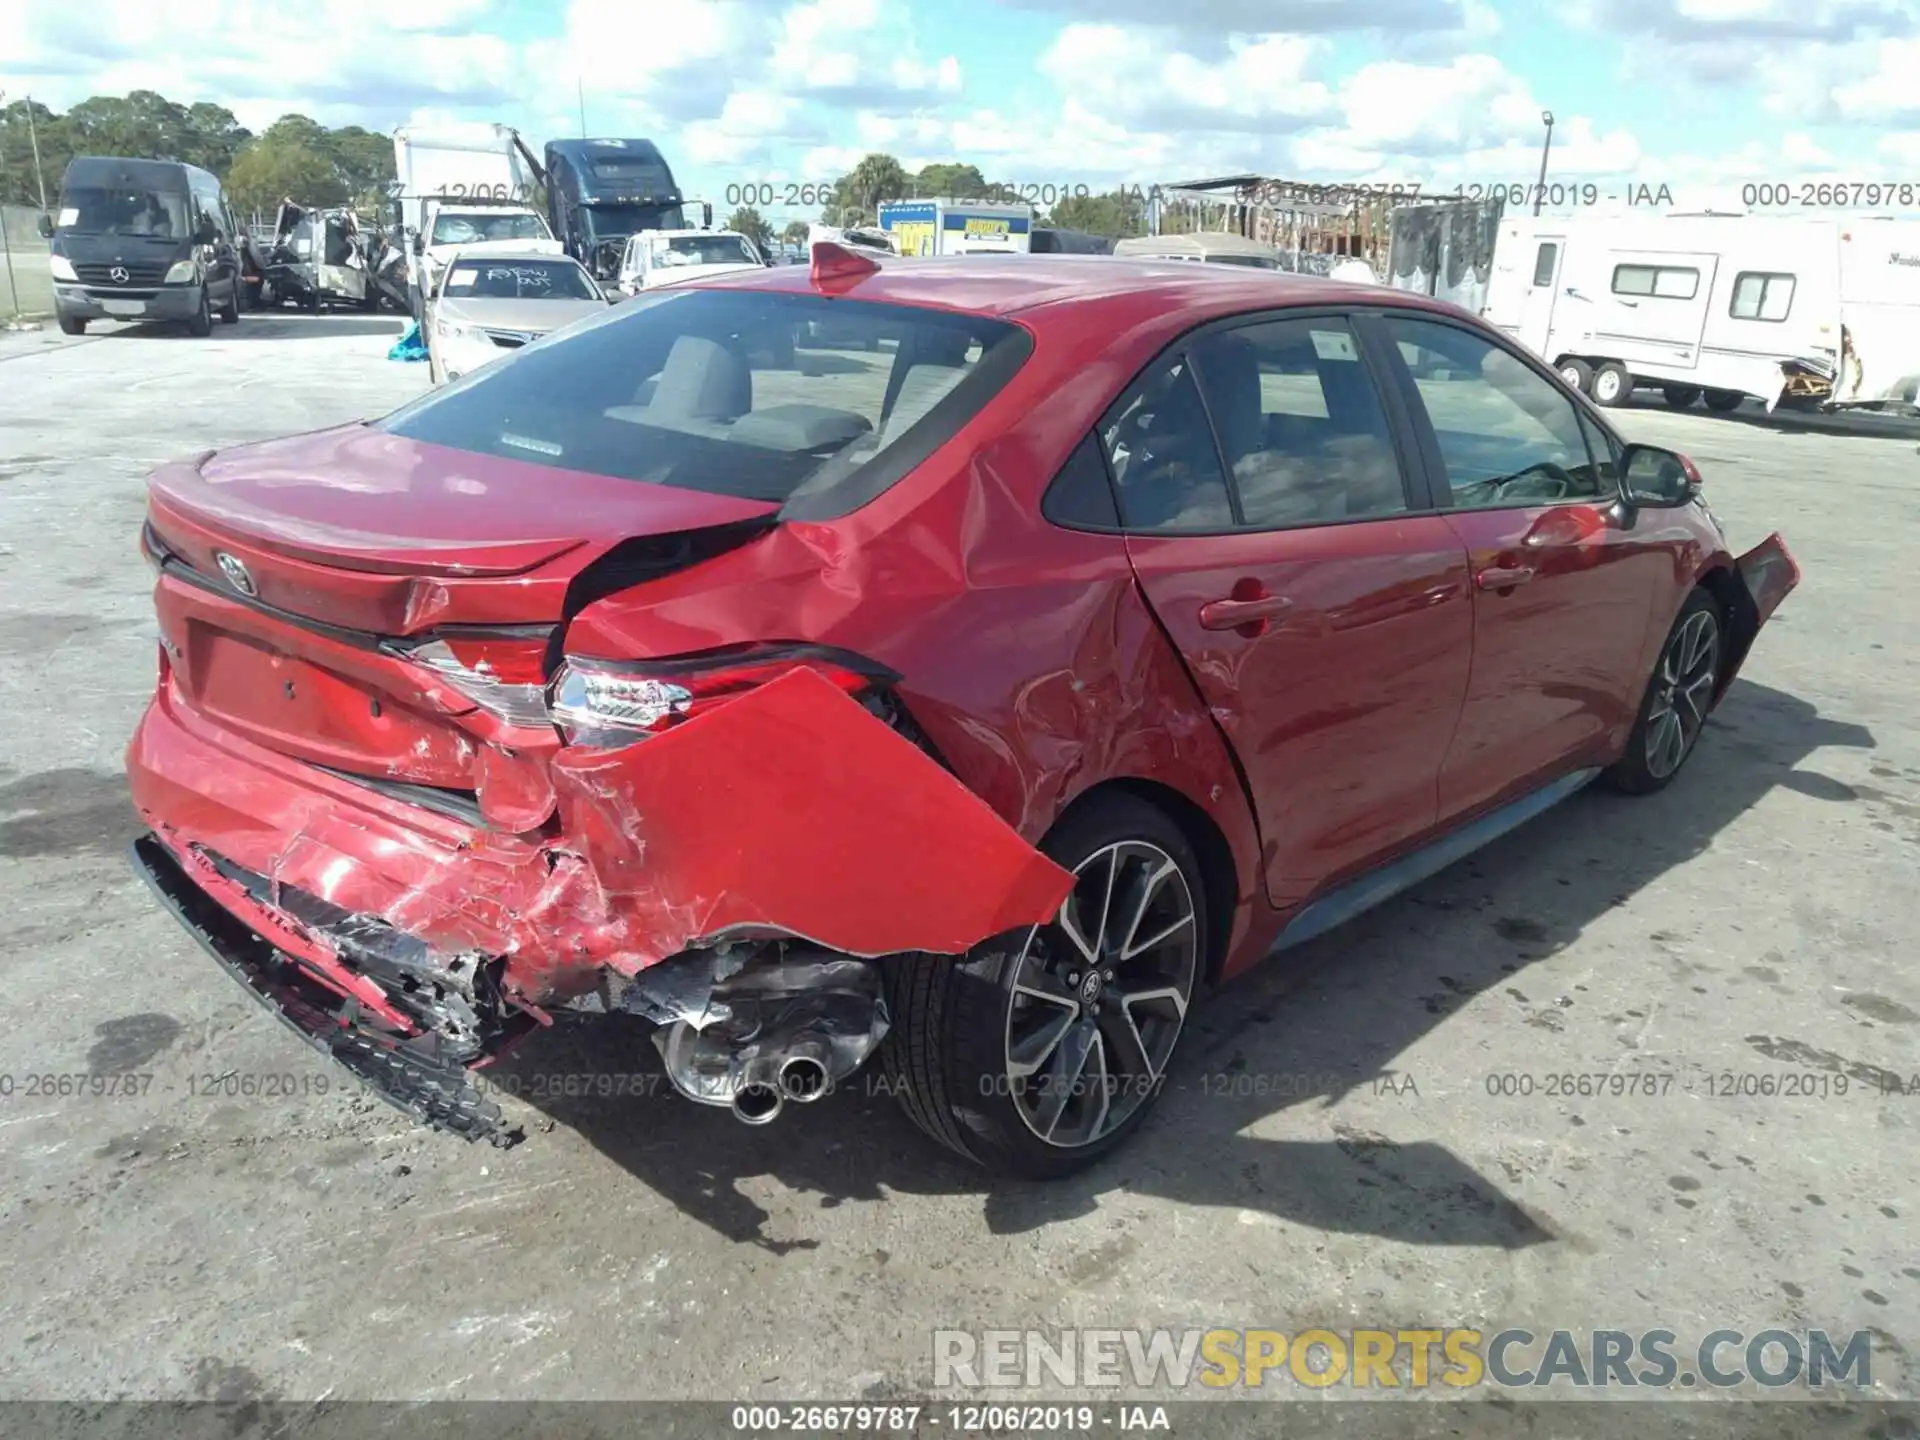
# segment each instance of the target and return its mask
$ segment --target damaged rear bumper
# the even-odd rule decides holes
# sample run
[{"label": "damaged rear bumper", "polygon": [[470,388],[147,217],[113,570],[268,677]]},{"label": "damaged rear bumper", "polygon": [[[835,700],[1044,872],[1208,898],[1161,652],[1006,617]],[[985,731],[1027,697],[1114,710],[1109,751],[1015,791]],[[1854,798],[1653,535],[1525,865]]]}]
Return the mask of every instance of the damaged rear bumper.
[{"label": "damaged rear bumper", "polygon": [[796,671],[673,731],[621,749],[559,753],[551,766],[557,810],[538,832],[513,834],[414,802],[386,788],[261,747],[185,705],[163,668],[162,683],[127,752],[132,797],[153,833],[139,844],[137,865],[193,935],[281,1017],[421,1120],[477,1137],[498,1128],[497,1114],[461,1076],[558,1009],[620,1010],[640,971],[714,945],[804,942],[810,950],[870,958],[912,949],[957,954],[991,935],[1051,918],[1072,881],[910,741],[814,673]]},{"label": "damaged rear bumper", "polygon": [[360,1006],[342,997],[293,956],[281,950],[216,901],[190,877],[181,862],[153,835],[135,841],[131,851],[132,864],[163,904],[212,957],[255,998],[305,1041],[344,1066],[378,1095],[414,1119],[433,1128],[506,1147],[522,1137],[505,1125],[499,1106],[486,1097],[465,1067],[437,1054],[431,1035],[406,1036],[367,1020]]}]

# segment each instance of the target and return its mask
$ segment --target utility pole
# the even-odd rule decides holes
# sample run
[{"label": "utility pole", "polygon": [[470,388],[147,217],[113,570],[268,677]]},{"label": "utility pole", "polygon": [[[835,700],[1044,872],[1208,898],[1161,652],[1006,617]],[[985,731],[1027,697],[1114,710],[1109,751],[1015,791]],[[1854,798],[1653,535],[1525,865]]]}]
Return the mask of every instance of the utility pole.
[{"label": "utility pole", "polygon": [[[4,210],[4,190],[0,190],[0,253],[4,258],[10,296],[10,316],[17,317],[20,311],[17,289],[11,259],[10,239],[7,233]],[[0,153],[0,176],[4,176],[4,155]],[[6,91],[0,91],[0,104],[5,101]],[[5,134],[4,129],[0,129],[0,135]]]},{"label": "utility pole", "polygon": [[1554,117],[1551,111],[1542,111],[1542,118],[1545,130],[1539,179],[1533,215],[1539,216],[1543,204]]},{"label": "utility pole", "polygon": [[29,93],[26,97],[26,111],[40,206],[44,213],[47,209],[47,203],[39,151],[37,145],[37,132],[34,119],[32,98]]}]

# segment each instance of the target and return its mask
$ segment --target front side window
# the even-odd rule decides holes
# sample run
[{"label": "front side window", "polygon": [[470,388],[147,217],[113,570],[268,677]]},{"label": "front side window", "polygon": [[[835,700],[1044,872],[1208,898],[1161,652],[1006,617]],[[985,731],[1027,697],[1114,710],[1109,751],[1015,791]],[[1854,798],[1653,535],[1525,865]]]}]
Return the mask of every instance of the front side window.
[{"label": "front side window", "polygon": [[1735,318],[1778,322],[1786,320],[1791,309],[1796,278],[1788,273],[1742,272],[1736,277],[1730,305],[1730,314]]},{"label": "front side window", "polygon": [[1415,360],[1438,355],[1444,362],[1415,373],[1415,385],[1434,431],[1454,508],[1513,508],[1610,497],[1617,491],[1594,464],[1573,402],[1554,385],[1507,350],[1467,330],[1430,321],[1397,317],[1386,320],[1387,329],[1411,367]]},{"label": "front side window", "polygon": [[1319,524],[1405,513],[1409,507],[1385,412],[1347,322],[1336,318],[1278,320],[1214,333],[1195,344],[1194,353],[1203,390],[1248,526],[1272,528]]},{"label": "front side window", "polygon": [[1693,268],[1643,265],[1618,265],[1614,269],[1612,289],[1615,294],[1633,297],[1652,297],[1688,300],[1697,295],[1699,272]]},{"label": "front side window", "polygon": [[1231,529],[1236,519],[1225,474],[1189,360],[1184,356],[1156,362],[1122,394],[1099,424],[1099,435],[1118,494],[1124,524],[1136,530],[1175,531]]},{"label": "front side window", "polygon": [[776,503],[856,495],[870,499],[879,474],[895,481],[912,467],[909,457],[950,437],[1003,387],[1031,351],[1026,331],[977,315],[807,295],[670,288],[627,301],[420,398],[376,423],[389,433],[418,441],[560,468]]}]

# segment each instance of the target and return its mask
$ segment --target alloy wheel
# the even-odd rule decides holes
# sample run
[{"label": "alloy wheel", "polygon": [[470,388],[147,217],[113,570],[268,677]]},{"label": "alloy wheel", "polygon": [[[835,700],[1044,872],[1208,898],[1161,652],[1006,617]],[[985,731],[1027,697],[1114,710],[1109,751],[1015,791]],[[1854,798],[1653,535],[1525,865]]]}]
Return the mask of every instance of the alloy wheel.
[{"label": "alloy wheel", "polygon": [[1704,725],[1718,673],[1719,627],[1713,612],[1701,609],[1687,620],[1668,645],[1655,678],[1655,691],[1645,730],[1647,770],[1657,779],[1666,779],[1679,769]]},{"label": "alloy wheel", "polygon": [[1098,849],[1075,869],[1075,886],[1054,922],[1031,929],[1020,953],[1006,1023],[1006,1073],[1010,1098],[1025,1124],[1042,1142],[1068,1150],[1095,1144],[1123,1124],[1160,1086],[1183,1024],[1197,969],[1200,946],[1194,902],[1185,874],[1166,851],[1146,841],[1127,840]]}]

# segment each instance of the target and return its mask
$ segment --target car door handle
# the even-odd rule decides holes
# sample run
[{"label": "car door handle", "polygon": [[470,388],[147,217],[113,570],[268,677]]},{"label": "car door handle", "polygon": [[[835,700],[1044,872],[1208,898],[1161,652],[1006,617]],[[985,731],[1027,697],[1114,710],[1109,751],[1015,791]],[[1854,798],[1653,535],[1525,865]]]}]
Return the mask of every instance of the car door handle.
[{"label": "car door handle", "polygon": [[1283,596],[1264,596],[1256,598],[1237,599],[1231,598],[1214,600],[1201,605],[1198,621],[1203,628],[1212,631],[1228,630],[1274,618],[1291,608],[1293,601]]},{"label": "car door handle", "polygon": [[1475,574],[1475,581],[1478,588],[1485,590],[1498,590],[1510,588],[1527,582],[1535,577],[1535,570],[1532,566],[1502,567],[1485,568]]}]

